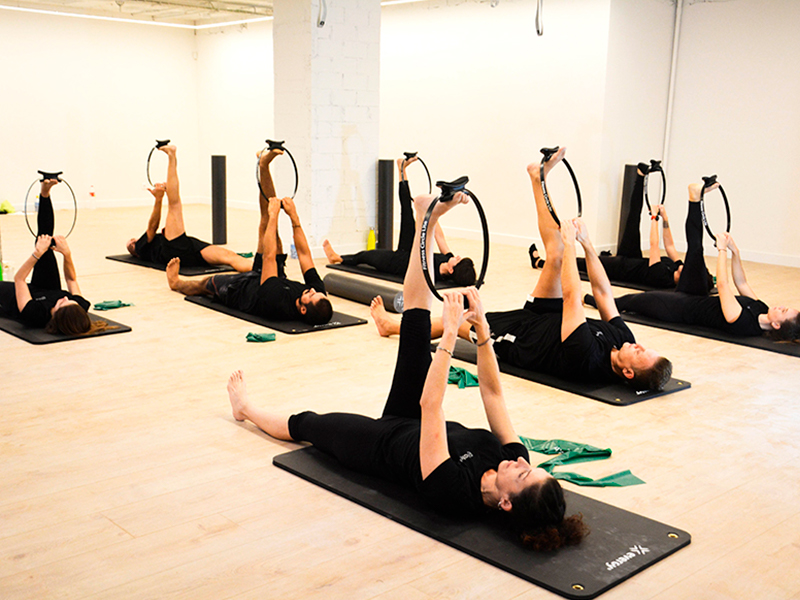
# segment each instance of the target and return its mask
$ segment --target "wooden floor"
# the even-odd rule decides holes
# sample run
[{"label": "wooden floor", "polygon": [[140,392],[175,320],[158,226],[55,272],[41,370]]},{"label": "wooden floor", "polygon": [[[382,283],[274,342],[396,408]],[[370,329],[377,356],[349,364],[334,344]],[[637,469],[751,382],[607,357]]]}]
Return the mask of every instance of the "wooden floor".
[{"label": "wooden floor", "polygon": [[[231,370],[244,369],[252,398],[279,411],[342,410],[378,415],[389,387],[397,341],[378,337],[372,324],[298,336],[278,334],[276,343],[247,344],[245,335],[261,328],[190,304],[168,289],[164,273],[105,260],[104,255],[123,253],[125,240],[143,231],[149,210],[133,208],[82,210],[71,243],[84,295],[94,302],[119,299],[134,305],[107,314],[133,327],[131,333],[37,347],[0,333],[0,408],[0,597],[4,599],[163,598],[209,599],[370,598],[416,600],[435,598],[556,598],[551,593],[432,540],[271,466],[272,456],[298,446],[276,442],[231,418],[225,386]],[[614,407],[503,375],[503,385],[519,433],[533,437],[572,439],[614,449],[612,460],[580,465],[579,472],[595,477],[630,468],[646,485],[617,489],[580,489],[581,493],[690,531],[694,543],[602,596],[607,599],[800,599],[800,359],[633,325],[638,340],[673,359],[676,376],[693,382],[690,390],[628,407]],[[482,293],[490,309],[519,308],[536,281],[524,249],[493,245],[490,275]],[[768,302],[800,306],[800,270],[747,263],[751,286]],[[33,241],[20,216],[0,216],[5,260],[18,266],[31,250]],[[447,417],[475,427],[485,425],[477,390],[449,388],[446,400]],[[237,251],[254,250],[255,212],[230,210],[228,246]],[[186,211],[188,233],[210,239],[210,209],[191,205]],[[338,311],[368,318],[367,307],[334,298]],[[453,245],[480,255],[474,242],[460,242]],[[296,261],[290,261],[290,276],[299,274]]]}]

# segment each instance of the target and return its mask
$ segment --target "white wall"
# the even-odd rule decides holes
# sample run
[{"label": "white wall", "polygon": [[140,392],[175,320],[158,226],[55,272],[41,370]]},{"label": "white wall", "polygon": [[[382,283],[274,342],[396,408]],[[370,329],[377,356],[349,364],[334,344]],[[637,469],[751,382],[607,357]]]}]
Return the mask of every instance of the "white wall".
[{"label": "white wall", "polygon": [[[196,64],[193,58],[194,38],[192,31],[0,10],[0,79],[3,83],[0,98],[0,138],[3,144],[0,156],[0,200],[7,199],[21,209],[25,190],[37,176],[37,169],[61,170],[79,198],[79,206],[89,206],[89,188],[93,185],[99,202],[106,204],[147,201],[149,195],[141,186],[146,182],[145,159],[156,138],[171,137],[181,145],[181,173],[187,182],[181,190],[188,200],[205,192],[193,182],[197,179],[197,147]],[[52,196],[58,206],[66,193],[57,187]]]}]

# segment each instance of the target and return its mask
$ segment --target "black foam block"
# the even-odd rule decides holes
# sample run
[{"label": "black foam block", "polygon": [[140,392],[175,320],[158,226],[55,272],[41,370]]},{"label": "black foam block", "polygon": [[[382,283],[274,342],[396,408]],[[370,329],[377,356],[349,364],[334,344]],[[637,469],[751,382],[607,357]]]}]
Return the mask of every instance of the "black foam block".
[{"label": "black foam block", "polygon": [[[405,277],[381,272],[368,265],[361,265],[353,266],[341,264],[329,264],[325,267],[335,270],[350,273],[397,283],[402,285]],[[436,289],[445,289],[459,287],[454,282],[446,280],[435,282]]]},{"label": "black foam block", "polygon": [[259,316],[253,315],[228,307],[205,296],[186,296],[185,300],[221,313],[285,333],[290,334],[297,334],[357,325],[366,324],[366,320],[334,311],[331,321],[325,324],[317,325],[311,325],[301,321],[279,321],[269,320]]},{"label": "black foam block", "polygon": [[640,324],[658,328],[735,344],[783,354],[791,356],[800,357],[800,344],[780,342],[773,341],[765,336],[750,336],[746,337],[736,336],[714,329],[700,326],[665,322],[634,313],[622,313],[622,317],[625,322]]},{"label": "black foam block", "polygon": [[[644,284],[638,283],[626,282],[614,280],[610,280],[611,285],[615,286],[620,287],[642,291],[664,291],[664,288],[657,288]],[[588,274],[583,272],[579,272],[581,280],[586,281],[590,281]]]},{"label": "black foam block", "polygon": [[323,281],[326,291],[330,294],[364,304],[369,305],[376,296],[381,296],[386,310],[395,313],[402,313],[403,307],[403,299],[402,290],[377,283],[373,280],[363,279],[346,276],[336,273],[332,273],[325,276]]},{"label": "black foam block", "polygon": [[[192,267],[186,267],[182,264],[178,273],[185,276],[193,276],[231,272],[236,270],[227,265],[211,265]],[[122,254],[120,255],[114,255],[106,256],[107,259],[119,262],[165,271],[167,265],[147,261],[129,254]]]},{"label": "black foam block", "polygon": [[[623,383],[614,384],[604,383],[589,383],[566,380],[550,375],[527,370],[498,360],[500,370],[505,373],[551,387],[614,405],[625,406],[691,388],[690,382],[673,378],[669,381],[663,390],[659,392],[646,390],[638,391]],[[475,364],[477,363],[477,346],[459,338],[456,343],[453,354],[454,358]],[[437,344],[432,344],[434,350]]]},{"label": "black foam block", "polygon": [[277,456],[272,460],[275,465],[390,519],[481,560],[567,598],[578,599],[594,598],[690,543],[692,538],[687,532],[590,498],[565,490],[567,515],[581,513],[591,533],[577,546],[563,548],[553,553],[539,553],[524,549],[513,532],[496,519],[469,521],[452,519],[434,512],[420,501],[415,492],[390,482],[348,470],[333,458],[312,447],[308,447]]},{"label": "black foam block", "polygon": [[92,321],[105,321],[111,328],[93,333],[89,335],[67,335],[58,333],[54,334],[47,333],[41,328],[32,328],[27,326],[16,320],[0,315],[0,330],[4,331],[30,343],[38,345],[80,339],[87,339],[98,336],[129,332],[132,330],[129,326],[113,321],[105,317],[89,313],[89,316]]}]

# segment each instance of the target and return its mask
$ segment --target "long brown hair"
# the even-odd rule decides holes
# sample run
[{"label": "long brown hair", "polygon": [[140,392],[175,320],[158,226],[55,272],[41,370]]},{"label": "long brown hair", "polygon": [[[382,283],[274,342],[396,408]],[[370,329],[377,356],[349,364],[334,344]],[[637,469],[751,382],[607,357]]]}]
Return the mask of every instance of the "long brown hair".
[{"label": "long brown hair", "polygon": [[109,327],[108,323],[100,320],[96,321],[92,321],[87,311],[77,304],[67,304],[56,311],[45,327],[45,331],[52,334],[59,333],[66,335],[87,335],[108,329]]}]

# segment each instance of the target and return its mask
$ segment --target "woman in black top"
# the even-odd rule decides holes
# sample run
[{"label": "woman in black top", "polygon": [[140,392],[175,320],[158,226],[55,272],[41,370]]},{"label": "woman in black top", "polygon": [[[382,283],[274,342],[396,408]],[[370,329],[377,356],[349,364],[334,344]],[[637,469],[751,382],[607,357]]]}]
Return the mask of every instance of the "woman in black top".
[{"label": "woman in black top", "polygon": [[[617,299],[617,305],[622,312],[634,312],[660,320],[709,327],[737,336],[756,336],[764,334],[778,341],[797,341],[800,336],[800,319],[798,310],[785,307],[769,307],[758,298],[746,280],[739,250],[729,233],[717,234],[717,282],[718,296],[710,296],[702,245],[703,235],[702,215],[699,202],[701,190],[701,184],[691,184],[689,188],[689,205],[686,223],[687,249],[685,265],[675,292],[649,292],[627,295]],[[732,256],[731,266],[733,285],[729,282],[727,253],[729,249]]]},{"label": "woman in black top", "polygon": [[[55,223],[50,190],[59,181],[49,179],[42,182],[37,217],[38,234],[34,251],[16,272],[13,282],[0,282],[0,306],[7,314],[31,327],[44,328],[48,333],[83,334],[105,326],[101,321],[93,325],[87,312],[91,304],[82,297],[70,249],[64,236],[53,236]],[[62,289],[58,265],[54,252],[62,253],[67,292]],[[30,285],[25,280],[33,270]]]},{"label": "woman in black top", "polygon": [[[340,460],[347,468],[381,477],[414,488],[431,507],[451,515],[475,517],[493,510],[506,511],[522,526],[524,543],[536,549],[551,549],[580,541],[587,530],[579,515],[564,519],[565,503],[560,484],[544,470],[531,467],[527,461],[528,453],[516,434],[506,408],[486,319],[477,290],[445,293],[443,313],[444,334],[432,359],[430,351],[430,311],[432,296],[423,278],[419,254],[412,253],[404,284],[404,311],[396,366],[392,386],[381,418],[345,413],[318,414],[306,411],[286,418],[250,404],[241,371],[233,372],[227,385],[234,417],[238,420],[248,419],[277,440],[305,441]],[[470,429],[444,419],[443,402],[452,351],[460,324],[466,319],[478,332],[478,371],[481,395],[491,431]],[[454,204],[466,201],[467,197],[460,193],[450,205],[438,204],[431,220],[435,221]],[[425,210],[434,197],[425,195],[414,201]],[[464,295],[469,299],[469,311],[463,309]],[[419,226],[415,238],[419,244]]]}]

